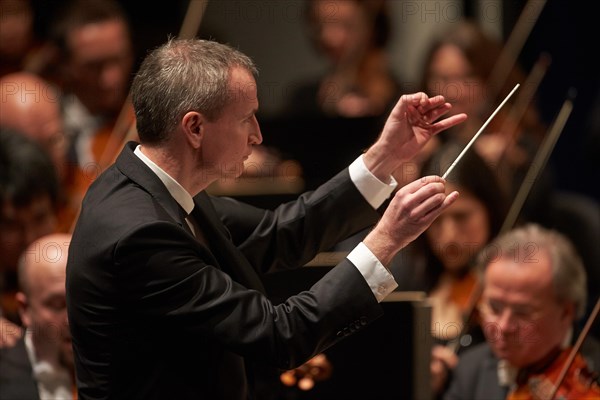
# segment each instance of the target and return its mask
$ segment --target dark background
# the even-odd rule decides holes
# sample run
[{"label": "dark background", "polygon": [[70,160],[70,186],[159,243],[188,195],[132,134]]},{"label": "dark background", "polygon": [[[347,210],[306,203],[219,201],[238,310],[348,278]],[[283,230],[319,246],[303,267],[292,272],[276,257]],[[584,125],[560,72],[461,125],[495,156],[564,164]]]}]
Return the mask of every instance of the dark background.
[{"label": "dark background", "polygon": [[[571,88],[577,92],[574,110],[551,157],[548,167],[552,169],[559,189],[579,192],[600,200],[600,190],[597,177],[600,172],[600,65],[593,53],[597,51],[599,36],[597,32],[598,18],[591,3],[574,2],[563,0],[548,0],[519,56],[519,62],[528,72],[543,51],[552,57],[552,63],[537,93],[538,104],[545,122],[551,124]],[[291,48],[266,48],[261,45],[267,37],[277,36],[277,32],[270,31],[270,25],[257,20],[256,31],[242,30],[242,24],[232,22],[232,13],[238,8],[251,5],[267,10],[283,6],[270,0],[259,1],[255,0],[211,0],[198,36],[228,42],[256,59],[262,70],[276,70],[285,75],[287,69],[292,75],[293,69],[276,65],[286,53],[295,54],[299,49]],[[188,0],[155,1],[122,0],[121,3],[129,16],[138,64],[147,51],[163,43],[168,36],[177,34],[188,6]],[[61,0],[33,0],[36,19],[36,32],[43,37],[54,12],[65,1]],[[503,37],[507,38],[527,2],[520,0],[502,1],[503,21]],[[462,4],[464,16],[475,17],[478,1],[464,0]],[[282,0],[300,11],[302,0]],[[414,6],[431,7],[434,1],[412,2]],[[259,94],[262,84],[269,84],[269,77],[261,76],[259,83]],[[313,67],[311,58],[304,65]],[[300,26],[302,21],[290,21]],[[262,96],[261,101],[272,100]],[[396,3],[405,0],[390,0]],[[285,37],[278,39],[285,42]]]}]

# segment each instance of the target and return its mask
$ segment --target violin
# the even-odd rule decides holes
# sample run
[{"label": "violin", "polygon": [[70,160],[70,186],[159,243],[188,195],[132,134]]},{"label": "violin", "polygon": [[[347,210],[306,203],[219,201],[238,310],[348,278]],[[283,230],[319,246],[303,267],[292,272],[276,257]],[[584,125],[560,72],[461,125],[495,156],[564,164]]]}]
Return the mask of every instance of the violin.
[{"label": "violin", "polygon": [[549,362],[543,361],[545,365],[540,368],[540,362],[536,371],[529,368],[533,373],[525,373],[525,380],[521,373],[517,380],[517,388],[508,396],[506,400],[540,400],[583,399],[600,400],[600,387],[597,374],[591,372],[579,351],[595,319],[600,312],[600,298],[599,298],[575,344],[570,348],[565,349],[557,356],[549,355],[555,358]]},{"label": "violin", "polygon": [[[567,365],[573,348],[567,348],[560,353],[549,366],[542,371],[531,374],[523,379],[517,381],[517,388],[507,396],[507,400],[543,400],[566,399],[600,399],[600,386],[597,381],[597,375],[590,371],[584,358],[577,352],[571,364]],[[566,372],[564,379],[560,379],[565,370]]]},{"label": "violin", "polygon": [[64,185],[64,191],[57,213],[58,221],[57,232],[72,232],[80,211],[79,209],[84,196],[91,183],[97,178],[104,169],[99,162],[101,156],[111,135],[112,129],[112,124],[107,124],[99,129],[95,134],[92,140],[91,151],[92,149],[93,162],[81,166],[76,162],[71,162],[67,164]]}]

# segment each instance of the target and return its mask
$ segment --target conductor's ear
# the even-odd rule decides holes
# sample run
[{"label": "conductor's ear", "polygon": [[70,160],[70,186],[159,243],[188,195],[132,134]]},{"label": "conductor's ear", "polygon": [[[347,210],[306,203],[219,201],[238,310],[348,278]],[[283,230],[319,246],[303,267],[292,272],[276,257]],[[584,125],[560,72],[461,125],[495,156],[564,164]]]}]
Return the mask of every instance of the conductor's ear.
[{"label": "conductor's ear", "polygon": [[182,119],[182,126],[186,139],[190,145],[194,148],[199,148],[202,142],[203,134],[204,134],[205,120],[204,116],[200,113],[195,111],[190,111],[185,114]]}]

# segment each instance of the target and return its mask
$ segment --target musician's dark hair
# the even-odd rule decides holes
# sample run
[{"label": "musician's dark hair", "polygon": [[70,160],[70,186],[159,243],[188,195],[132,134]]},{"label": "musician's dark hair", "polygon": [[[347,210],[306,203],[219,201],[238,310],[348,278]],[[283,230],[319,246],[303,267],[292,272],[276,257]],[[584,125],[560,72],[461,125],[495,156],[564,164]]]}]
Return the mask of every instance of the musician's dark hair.
[{"label": "musician's dark hair", "polygon": [[2,127],[0,131],[0,204],[11,203],[16,206],[26,206],[39,197],[48,195],[54,207],[58,204],[59,188],[59,182],[55,168],[50,157],[39,144],[20,132]]},{"label": "musician's dark hair", "polygon": [[[489,241],[499,233],[508,208],[507,198],[494,171],[477,152],[471,149],[463,157],[446,179],[448,183],[456,186],[461,193],[467,193],[476,198],[485,208],[489,222]],[[433,244],[429,243],[426,235],[421,235],[410,247],[409,252],[425,257],[424,263],[425,267],[424,276],[426,291],[434,288],[444,269],[442,262],[435,255],[431,250]],[[458,156],[465,145],[452,141],[448,141],[439,148],[426,160],[421,169],[421,176],[436,175],[441,176]],[[464,266],[462,273],[467,273],[474,265],[476,253],[472,256],[471,263]],[[482,248],[486,243],[480,243]]]},{"label": "musician's dark hair", "polygon": [[[384,48],[388,43],[391,37],[392,27],[390,12],[387,4],[387,0],[344,0],[354,2],[364,13],[367,18],[371,21],[372,35],[372,43],[375,48]],[[314,9],[314,5],[321,0],[307,0],[306,5],[305,16],[308,23],[312,30],[311,35],[313,42],[318,46],[318,42],[316,38],[315,30],[316,22]],[[332,10],[332,16],[335,16],[335,10]]]},{"label": "musician's dark hair", "polygon": [[[68,41],[69,34],[75,29],[91,24],[96,23],[113,20],[118,20],[123,21],[126,28],[129,29],[129,21],[127,15],[121,5],[116,0],[71,0],[66,2],[57,11],[49,35],[51,40],[63,56],[70,57],[70,49]],[[132,34],[128,31],[128,35]]]}]

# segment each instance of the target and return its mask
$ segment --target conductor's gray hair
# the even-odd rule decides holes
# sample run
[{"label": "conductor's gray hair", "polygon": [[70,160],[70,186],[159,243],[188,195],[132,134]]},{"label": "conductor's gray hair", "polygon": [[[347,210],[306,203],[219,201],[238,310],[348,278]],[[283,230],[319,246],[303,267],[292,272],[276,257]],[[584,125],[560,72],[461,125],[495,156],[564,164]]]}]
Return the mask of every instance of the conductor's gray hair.
[{"label": "conductor's gray hair", "polygon": [[138,134],[142,143],[151,144],[159,144],[166,141],[173,130],[185,113],[192,111],[200,112],[211,121],[217,118],[232,95],[229,85],[231,68],[240,67],[246,70],[256,78],[259,75],[255,65],[250,58],[232,47],[212,41],[193,39],[170,39],[168,42],[153,51],[146,57],[132,83],[132,100],[134,107]]}]

